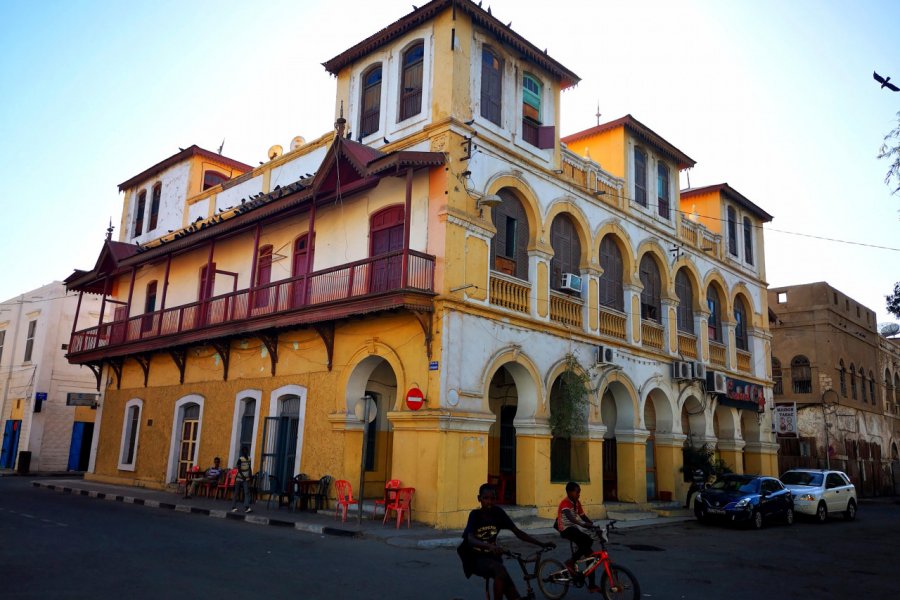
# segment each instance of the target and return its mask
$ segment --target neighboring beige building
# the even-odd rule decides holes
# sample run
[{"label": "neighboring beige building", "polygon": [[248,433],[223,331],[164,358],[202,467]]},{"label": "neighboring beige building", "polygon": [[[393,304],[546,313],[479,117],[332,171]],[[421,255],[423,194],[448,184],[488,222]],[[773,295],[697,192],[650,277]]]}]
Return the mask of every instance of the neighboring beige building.
[{"label": "neighboring beige building", "polygon": [[[795,466],[836,468],[847,472],[863,497],[891,493],[894,487],[892,464],[897,465],[900,440],[900,344],[879,335],[874,312],[824,282],[769,289],[773,343],[772,362],[776,405],[797,405],[797,434],[779,434],[779,467],[781,471]],[[822,420],[828,421],[827,432]]]},{"label": "neighboring beige building", "polygon": [[[57,281],[23,294],[0,304],[0,423],[2,434],[2,451],[0,455],[0,468],[41,471],[87,470],[94,429],[96,406],[99,398],[95,374],[86,368],[71,364],[65,359],[79,295],[66,293],[64,285]],[[82,325],[99,319],[100,297],[84,297],[80,309]]]}]

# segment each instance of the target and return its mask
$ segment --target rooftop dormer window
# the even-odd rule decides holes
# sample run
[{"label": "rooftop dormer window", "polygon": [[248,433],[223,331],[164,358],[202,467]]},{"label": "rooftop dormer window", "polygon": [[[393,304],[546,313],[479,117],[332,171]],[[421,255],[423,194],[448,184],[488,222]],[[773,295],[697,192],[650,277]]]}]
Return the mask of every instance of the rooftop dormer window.
[{"label": "rooftop dormer window", "polygon": [[230,178],[226,175],[216,171],[209,170],[204,173],[203,190],[206,190],[221,184]]},{"label": "rooftop dormer window", "polygon": [[736,257],[738,256],[737,235],[737,221],[735,207],[729,206],[727,209],[727,232],[728,250],[730,254]]},{"label": "rooftop dormer window", "polygon": [[481,93],[480,112],[481,116],[496,125],[501,127],[502,71],[503,61],[489,48],[483,48],[482,56]]},{"label": "rooftop dormer window", "polygon": [[420,113],[422,104],[423,61],[424,53],[424,46],[423,42],[418,42],[403,54],[401,81],[399,121],[402,121]]},{"label": "rooftop dormer window", "polygon": [[145,207],[146,203],[146,190],[142,190],[138,195],[137,203],[135,212],[133,232],[132,237],[137,237],[143,233]]},{"label": "rooftop dormer window", "polygon": [[744,249],[745,261],[750,265],[754,265],[753,251],[752,223],[748,217],[744,217],[743,222]]},{"label": "rooftop dormer window", "polygon": [[365,72],[362,79],[363,83],[361,103],[360,135],[364,137],[376,132],[379,128],[382,73],[381,65],[376,65]]},{"label": "rooftop dormer window", "polygon": [[670,219],[669,186],[669,171],[665,164],[659,162],[657,170],[657,189],[658,201],[657,208],[659,216],[667,220]]},{"label": "rooftop dormer window", "polygon": [[151,205],[150,209],[148,231],[152,231],[157,228],[161,197],[162,183],[156,183],[152,189]]}]

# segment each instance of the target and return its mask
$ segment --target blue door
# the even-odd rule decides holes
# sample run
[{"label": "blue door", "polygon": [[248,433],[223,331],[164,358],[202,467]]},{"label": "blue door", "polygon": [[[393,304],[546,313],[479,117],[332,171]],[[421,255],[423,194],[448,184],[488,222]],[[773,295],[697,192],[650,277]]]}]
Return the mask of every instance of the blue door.
[{"label": "blue door", "polygon": [[86,471],[88,466],[93,433],[93,423],[87,422],[74,422],[73,427],[67,470],[74,471]]},{"label": "blue door", "polygon": [[21,425],[21,420],[8,420],[6,422],[2,444],[2,451],[0,451],[0,468],[5,468],[14,469]]}]

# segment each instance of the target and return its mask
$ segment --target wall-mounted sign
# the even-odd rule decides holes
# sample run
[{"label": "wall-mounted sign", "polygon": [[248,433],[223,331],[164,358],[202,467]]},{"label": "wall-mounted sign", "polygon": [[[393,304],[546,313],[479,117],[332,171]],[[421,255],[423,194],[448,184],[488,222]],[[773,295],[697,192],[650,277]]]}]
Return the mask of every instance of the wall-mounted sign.
[{"label": "wall-mounted sign", "polygon": [[437,361],[431,361],[429,364],[429,370],[434,371],[438,370],[439,368],[439,362]]},{"label": "wall-mounted sign", "polygon": [[67,393],[67,400],[66,404],[69,406],[94,406],[98,401],[99,395],[92,393]]},{"label": "wall-mounted sign", "polygon": [[765,411],[765,388],[761,385],[748,382],[730,377],[726,377],[726,394],[719,394],[719,403],[725,406],[731,406],[740,409],[761,412]]},{"label": "wall-mounted sign", "polygon": [[797,414],[796,403],[791,404],[780,404],[775,406],[773,418],[773,428],[776,434],[782,435],[785,434],[798,434],[797,423]]},{"label": "wall-mounted sign", "polygon": [[424,400],[424,394],[418,387],[413,387],[408,390],[406,397],[406,402],[407,406],[410,410],[417,411],[423,406]]},{"label": "wall-mounted sign", "polygon": [[47,399],[47,393],[45,392],[36,392],[35,395],[35,399],[39,401],[46,401]]}]

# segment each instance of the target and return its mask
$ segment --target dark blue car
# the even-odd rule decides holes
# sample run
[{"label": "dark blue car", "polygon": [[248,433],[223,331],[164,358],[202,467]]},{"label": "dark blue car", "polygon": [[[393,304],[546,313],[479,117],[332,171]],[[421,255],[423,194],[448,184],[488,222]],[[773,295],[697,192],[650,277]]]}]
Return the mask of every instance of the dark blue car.
[{"label": "dark blue car", "polygon": [[762,528],[764,522],[774,519],[781,519],[789,525],[794,522],[794,504],[792,494],[779,480],[772,477],[749,475],[728,474],[722,476],[707,488],[701,491],[696,499],[694,509],[696,518],[701,522],[720,520],[735,523],[747,523],[756,529]]}]

